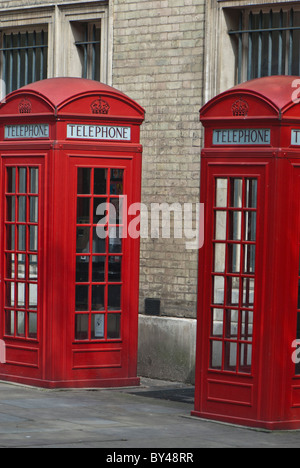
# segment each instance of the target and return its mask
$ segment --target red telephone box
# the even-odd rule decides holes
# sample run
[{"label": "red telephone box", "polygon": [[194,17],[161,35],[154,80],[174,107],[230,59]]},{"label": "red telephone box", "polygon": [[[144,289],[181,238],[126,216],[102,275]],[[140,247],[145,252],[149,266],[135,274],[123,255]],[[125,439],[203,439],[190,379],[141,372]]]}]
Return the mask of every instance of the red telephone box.
[{"label": "red telephone box", "polygon": [[90,80],[60,78],[37,82],[10,94],[0,108],[1,208],[1,243],[0,256],[1,278],[0,337],[5,343],[6,362],[0,365],[0,379],[51,388],[58,387],[99,387],[137,385],[137,346],[139,267],[139,239],[129,237],[127,227],[132,217],[127,216],[127,206],[140,201],[142,148],[140,144],[140,126],[144,118],[144,109],[122,93],[108,86]]},{"label": "red telephone box", "polygon": [[199,278],[198,333],[197,351],[195,416],[266,429],[300,429],[300,423],[300,312],[300,121],[299,78],[278,76],[254,80],[238,86],[216,97],[201,109],[201,120],[205,128],[205,147],[202,152],[201,195],[205,208],[205,246],[200,252]]}]

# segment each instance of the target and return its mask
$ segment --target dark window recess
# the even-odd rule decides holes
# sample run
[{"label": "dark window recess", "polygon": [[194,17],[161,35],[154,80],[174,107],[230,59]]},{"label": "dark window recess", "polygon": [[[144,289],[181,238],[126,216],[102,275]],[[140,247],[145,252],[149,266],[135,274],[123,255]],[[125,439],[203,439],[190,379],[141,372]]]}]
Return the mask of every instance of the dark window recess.
[{"label": "dark window recess", "polygon": [[158,316],[160,315],[160,311],[161,303],[160,299],[156,299],[149,298],[145,299],[145,315],[154,316]]}]

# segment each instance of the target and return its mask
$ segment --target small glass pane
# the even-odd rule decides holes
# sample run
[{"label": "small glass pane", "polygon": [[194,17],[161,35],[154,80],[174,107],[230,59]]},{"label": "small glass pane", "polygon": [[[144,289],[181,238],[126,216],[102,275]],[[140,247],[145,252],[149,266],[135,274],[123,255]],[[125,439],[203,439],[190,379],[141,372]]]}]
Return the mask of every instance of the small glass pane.
[{"label": "small glass pane", "polygon": [[224,288],[225,282],[224,277],[220,276],[215,276],[213,280],[213,303],[217,305],[223,305],[224,303]]},{"label": "small glass pane", "polygon": [[93,285],[92,288],[92,310],[95,311],[101,310],[105,310],[105,285]]},{"label": "small glass pane", "polygon": [[225,268],[226,248],[226,244],[215,244],[214,249],[215,250],[214,257],[214,272],[219,273],[223,273],[225,272]]},{"label": "small glass pane", "polygon": [[226,179],[220,179],[220,178],[216,180],[216,207],[227,207],[227,202],[228,184],[228,180]]},{"label": "small glass pane", "polygon": [[223,309],[213,309],[212,312],[212,336],[217,337],[223,337],[223,329],[224,313]]},{"label": "small glass pane", "polygon": [[88,340],[89,338],[88,334],[89,335],[88,331],[89,327],[89,316],[86,314],[76,314],[75,319],[75,339],[78,340]]},{"label": "small glass pane", "polygon": [[38,276],[38,256],[36,255],[29,255],[29,279],[32,280],[37,280]]},{"label": "small glass pane", "polygon": [[29,308],[32,309],[37,309],[38,303],[38,288],[37,284],[31,284],[30,282],[29,287]]},{"label": "small glass pane", "polygon": [[15,248],[15,225],[7,225],[6,228],[6,246],[7,250],[14,250]]},{"label": "small glass pane", "polygon": [[107,169],[103,169],[102,168],[98,169],[94,169],[94,194],[97,195],[103,195],[107,193]]},{"label": "small glass pane", "polygon": [[14,311],[7,310],[9,311],[5,311],[5,335],[12,336],[14,336],[14,317],[15,319]]},{"label": "small glass pane", "polygon": [[227,305],[232,305],[237,306],[239,305],[240,287],[240,281],[239,277],[228,277],[227,280]]},{"label": "small glass pane", "polygon": [[109,253],[113,254],[114,253],[122,253],[122,244],[123,228],[119,227],[110,227],[109,230]]},{"label": "small glass pane", "polygon": [[25,306],[25,283],[18,283],[17,286],[18,293],[17,300],[17,307],[24,308]]},{"label": "small glass pane", "polygon": [[104,256],[94,256],[93,258],[92,273],[92,281],[95,283],[100,283],[105,281],[105,277],[106,257]]},{"label": "small glass pane", "polygon": [[231,179],[231,195],[230,206],[236,208],[240,208],[242,207],[243,185],[243,180],[241,179]]},{"label": "small glass pane", "polygon": [[77,224],[89,224],[90,220],[90,198],[78,198],[77,203]]},{"label": "small glass pane", "polygon": [[16,169],[14,168],[7,168],[7,193],[15,193],[16,191]]},{"label": "small glass pane", "polygon": [[79,168],[78,171],[78,188],[77,193],[80,194],[90,194],[91,192],[91,169],[87,168]]},{"label": "small glass pane", "polygon": [[76,259],[76,282],[79,283],[84,283],[89,281],[89,263],[90,257],[88,256],[77,256]]},{"label": "small glass pane", "polygon": [[242,311],[241,314],[241,340],[250,341],[252,341],[253,335],[253,312],[249,311]]},{"label": "small glass pane", "polygon": [[256,239],[256,212],[245,212],[245,237],[244,241],[255,241]]},{"label": "small glass pane", "polygon": [[239,371],[242,372],[247,373],[251,373],[252,357],[252,344],[248,344],[242,343],[240,345],[240,356]]},{"label": "small glass pane", "polygon": [[215,239],[218,240],[226,240],[227,236],[227,212],[225,211],[218,211],[216,212],[215,223]]},{"label": "small glass pane", "polygon": [[30,251],[32,251],[33,252],[38,250],[38,226],[31,226],[29,227],[30,233]]},{"label": "small glass pane", "polygon": [[18,257],[18,265],[17,278],[20,279],[25,279],[26,277],[26,258],[25,254],[18,254],[17,259]]},{"label": "small glass pane", "polygon": [[5,305],[8,307],[13,307],[15,303],[15,283],[13,283],[7,282],[5,286],[6,291],[5,296]]},{"label": "small glass pane", "polygon": [[28,313],[28,334],[29,338],[34,339],[38,338],[37,337],[37,314],[35,313],[30,313],[32,312]]},{"label": "small glass pane", "polygon": [[91,338],[94,339],[103,339],[105,336],[105,314],[94,314],[93,316],[92,314],[91,334]]},{"label": "small glass pane", "polygon": [[18,221],[21,222],[26,222],[26,196],[22,196],[18,197]]},{"label": "small glass pane", "polygon": [[210,369],[216,369],[221,370],[222,368],[222,351],[223,345],[222,341],[212,341],[211,344]]},{"label": "small glass pane", "polygon": [[15,277],[15,254],[13,254],[9,253],[11,254],[6,254],[6,275],[5,275],[7,279],[14,279]]},{"label": "small glass pane", "polygon": [[229,240],[231,240],[236,241],[241,240],[242,222],[242,213],[238,211],[231,211],[229,215]]},{"label": "small glass pane", "polygon": [[248,245],[244,245],[244,271],[242,271],[246,274],[254,274],[255,272],[255,268],[256,250],[256,246],[247,244]]},{"label": "small glass pane", "polygon": [[257,180],[255,179],[247,179],[246,182],[246,207],[249,208],[256,208],[257,206]]},{"label": "small glass pane", "polygon": [[39,170],[36,168],[31,168],[30,171],[30,193],[34,194],[38,194],[39,186],[39,182],[38,178],[39,174]]},{"label": "small glass pane", "polygon": [[124,186],[123,187],[124,170],[120,169],[112,169],[111,172],[110,192],[111,195],[122,195]]},{"label": "small glass pane", "polygon": [[16,197],[14,196],[8,196],[7,198],[6,196],[7,206],[6,220],[10,222],[14,222],[15,220],[15,214],[16,206],[15,208],[16,201]]},{"label": "small glass pane", "polygon": [[112,285],[108,286],[108,310],[115,310],[117,311],[121,309],[121,286],[117,285]]},{"label": "small glass pane", "polygon": [[252,307],[254,304],[254,292],[255,280],[251,278],[243,278],[243,306],[248,307]]},{"label": "small glass pane", "polygon": [[123,213],[124,201],[123,197],[119,197],[121,198],[112,198],[110,199],[109,212],[109,223],[112,227],[112,225],[116,225],[123,224]]},{"label": "small glass pane", "polygon": [[94,198],[93,219],[94,224],[98,224],[102,226],[105,226],[108,222],[108,213],[109,205],[107,202],[107,198],[101,198],[97,197],[99,198]]},{"label": "small glass pane", "polygon": [[17,311],[17,336],[25,336],[25,312]]},{"label": "small glass pane", "polygon": [[231,342],[225,342],[225,347],[224,366],[224,370],[230,371],[234,371],[236,370],[237,360],[237,343]]},{"label": "small glass pane", "polygon": [[120,339],[121,335],[121,314],[108,314],[107,319],[107,339]]},{"label": "small glass pane", "polygon": [[90,251],[90,227],[86,226],[80,226],[78,227],[77,228],[77,237],[76,252],[79,253],[89,253]]},{"label": "small glass pane", "polygon": [[228,247],[228,272],[231,273],[238,273],[240,272],[241,254],[241,245],[239,244],[229,244]]},{"label": "small glass pane", "polygon": [[25,168],[19,168],[19,193],[27,193],[27,169]]},{"label": "small glass pane", "polygon": [[237,338],[238,334],[238,317],[239,311],[235,310],[226,310],[226,318],[225,333],[225,337],[231,339]]},{"label": "small glass pane", "polygon": [[122,261],[122,257],[118,256],[110,256],[109,259],[108,279],[109,282],[121,282]]},{"label": "small glass pane", "polygon": [[106,225],[102,227],[98,226],[93,228],[93,253],[96,254],[101,254],[106,252],[106,240],[108,233]]},{"label": "small glass pane", "polygon": [[29,198],[30,202],[30,212],[29,221],[32,223],[38,223],[38,198],[36,197],[31,197]]},{"label": "small glass pane", "polygon": [[76,288],[76,311],[88,311],[89,309],[89,297],[88,299],[89,293],[89,286],[85,285],[77,285]]},{"label": "small glass pane", "polygon": [[21,251],[26,251],[26,227],[27,226],[21,225],[19,226],[18,227],[18,250]]}]

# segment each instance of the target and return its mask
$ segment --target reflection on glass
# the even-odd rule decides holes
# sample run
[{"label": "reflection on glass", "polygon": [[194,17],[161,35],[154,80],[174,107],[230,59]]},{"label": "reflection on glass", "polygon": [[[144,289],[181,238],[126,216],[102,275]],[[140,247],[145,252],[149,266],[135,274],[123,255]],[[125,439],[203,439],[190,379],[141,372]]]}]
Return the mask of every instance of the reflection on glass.
[{"label": "reflection on glass", "polygon": [[77,229],[76,253],[89,253],[90,249],[89,245],[90,237],[90,227],[86,226],[80,226]]},{"label": "reflection on glass", "polygon": [[109,204],[107,203],[107,199],[102,197],[103,198],[95,198],[94,201],[93,216],[94,224],[105,225],[108,223],[108,212]]},{"label": "reflection on glass", "polygon": [[88,256],[77,256],[76,259],[76,282],[79,283],[84,283],[89,281],[89,263],[90,257]]},{"label": "reflection on glass", "polygon": [[15,303],[15,284],[13,283],[9,283],[7,282],[5,286],[5,291],[6,289],[5,296],[5,305],[8,307],[13,307]]},{"label": "reflection on glass", "polygon": [[78,340],[88,340],[89,338],[88,334],[89,324],[89,316],[85,314],[76,314],[75,319],[75,339]]},{"label": "reflection on glass", "polygon": [[27,191],[27,169],[25,168],[19,168],[19,193],[26,193]]},{"label": "reflection on glass", "polygon": [[229,244],[228,247],[228,272],[231,273],[238,273],[240,272],[241,254],[241,245],[239,244]]},{"label": "reflection on glass", "polygon": [[225,337],[231,339],[237,338],[238,334],[238,315],[240,313],[236,310],[226,310],[226,320],[225,333]]},{"label": "reflection on glass", "polygon": [[234,178],[235,179],[231,179],[231,195],[230,206],[236,208],[241,208],[242,206],[243,185],[243,180]]},{"label": "reflection on glass", "polygon": [[239,277],[228,277],[227,280],[227,305],[239,305],[240,284],[240,280]]},{"label": "reflection on glass", "polygon": [[224,314],[223,309],[213,309],[212,312],[212,330],[211,332],[213,337],[223,337],[223,320],[224,320],[223,316]]},{"label": "reflection on glass", "polygon": [[30,233],[30,251],[32,251],[33,252],[38,250],[38,226],[31,226],[29,227]]},{"label": "reflection on glass", "polygon": [[26,251],[26,227],[27,226],[21,225],[19,226],[18,227],[18,250],[21,251]]},{"label": "reflection on glass", "polygon": [[37,337],[37,314],[35,313],[30,313],[32,312],[28,313],[28,334],[29,338],[34,339],[38,338]]},{"label": "reflection on glass", "polygon": [[89,224],[90,218],[90,198],[78,198],[77,203],[77,224]]},{"label": "reflection on glass", "polygon": [[6,254],[6,278],[11,279],[15,278],[15,254],[9,253],[10,254]]},{"label": "reflection on glass", "polygon": [[222,369],[222,351],[223,345],[222,341],[212,341],[211,344],[210,363],[210,368],[213,369],[218,369],[218,370]]},{"label": "reflection on glass", "polygon": [[236,241],[241,240],[242,222],[242,213],[238,211],[231,211],[229,215],[229,221],[230,225],[229,234],[229,240],[232,240]]},{"label": "reflection on glass", "polygon": [[254,245],[250,245],[246,244],[248,245],[244,245],[244,273],[249,274],[254,274],[255,272],[255,263],[256,253],[255,255],[256,250],[256,246]]},{"label": "reflection on glass", "polygon": [[241,314],[241,340],[250,341],[252,341],[253,333],[253,312],[251,311],[242,311]]},{"label": "reflection on glass", "polygon": [[257,206],[257,179],[247,179],[246,182],[246,207],[249,208],[256,208]]},{"label": "reflection on glass", "polygon": [[31,168],[30,171],[30,193],[34,194],[38,194],[39,184],[38,176],[39,174],[39,170],[36,168]]},{"label": "reflection on glass", "polygon": [[14,250],[15,248],[15,225],[7,225],[6,228],[6,242],[7,250]]},{"label": "reflection on glass", "polygon": [[25,336],[25,312],[17,311],[17,336]]},{"label": "reflection on glass", "polygon": [[225,342],[224,355],[224,369],[228,371],[234,370],[235,371],[236,370],[237,360],[237,343],[233,342]]},{"label": "reflection on glass", "polygon": [[29,279],[32,280],[37,280],[38,276],[38,256],[36,255],[29,255]]},{"label": "reflection on glass", "polygon": [[10,196],[6,198],[7,202],[7,211],[6,215],[7,221],[11,222],[15,221],[15,209],[16,211],[15,202],[16,197],[14,196]]},{"label": "reflection on glass", "polygon": [[110,339],[120,339],[121,335],[121,314],[108,314],[107,319],[107,338]]},{"label": "reflection on glass", "polygon": [[216,181],[216,207],[227,207],[227,202],[228,184],[228,180],[219,178]]},{"label": "reflection on glass", "polygon": [[94,194],[97,195],[103,195],[107,193],[107,169],[98,168],[94,168]]},{"label": "reflection on glass", "polygon": [[17,290],[18,290],[17,301],[17,307],[25,308],[25,283],[18,283]]},{"label": "reflection on glass", "polygon": [[248,307],[252,307],[254,304],[254,292],[255,280],[251,278],[243,278],[243,306]]},{"label": "reflection on glass", "polygon": [[29,221],[32,223],[38,223],[38,198],[36,197],[29,197],[30,202],[30,212]]},{"label": "reflection on glass", "polygon": [[248,344],[242,343],[240,345],[240,356],[239,371],[242,372],[249,373],[251,372],[252,358],[252,344]]},{"label": "reflection on glass", "polygon": [[226,244],[221,244],[217,243],[219,244],[215,244],[214,249],[215,249],[214,260],[214,272],[220,273],[224,273],[225,272],[225,268],[226,248]]},{"label": "reflection on glass", "polygon": [[256,212],[247,212],[249,211],[245,212],[245,241],[255,241],[256,239]]},{"label": "reflection on glass", "polygon": [[213,303],[217,305],[223,305],[224,303],[224,288],[225,282],[224,277],[220,276],[215,276],[213,281],[214,285],[213,290]]},{"label": "reflection on glass", "polygon": [[98,226],[93,228],[93,253],[96,254],[102,254],[106,253],[106,240],[108,231],[106,226]]},{"label": "reflection on glass", "polygon": [[26,196],[22,196],[18,197],[18,221],[21,222],[26,222]]},{"label": "reflection on glass", "polygon": [[26,258],[25,254],[18,254],[17,259],[18,257],[18,268],[17,275],[18,279],[25,279],[26,277]]},{"label": "reflection on glass", "polygon": [[29,308],[32,309],[37,309],[38,303],[38,291],[37,284],[31,284],[30,282],[29,287]]},{"label": "reflection on glass", "polygon": [[123,228],[119,227],[110,227],[109,230],[109,252],[110,254],[115,253],[122,253],[122,244]]},{"label": "reflection on glass", "polygon": [[226,211],[217,211],[216,213],[215,226],[215,239],[218,240],[226,240],[227,234],[227,215]]}]

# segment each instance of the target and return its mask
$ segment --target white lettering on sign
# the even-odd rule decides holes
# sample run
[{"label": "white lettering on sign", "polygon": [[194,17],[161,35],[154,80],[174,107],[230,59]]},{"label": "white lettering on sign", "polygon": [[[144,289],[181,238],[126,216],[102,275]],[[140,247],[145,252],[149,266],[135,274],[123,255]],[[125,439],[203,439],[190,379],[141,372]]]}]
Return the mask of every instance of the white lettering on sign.
[{"label": "white lettering on sign", "polygon": [[26,125],[11,125],[5,126],[5,139],[34,139],[49,138],[50,134],[49,128],[49,124],[28,124]]},{"label": "white lettering on sign", "polygon": [[67,129],[67,138],[72,139],[108,140],[127,141],[131,140],[131,127],[108,126],[86,125],[68,124]]},{"label": "white lettering on sign", "polygon": [[295,129],[294,128],[291,132],[291,145],[293,145],[300,146],[300,128],[299,130]]},{"label": "white lettering on sign", "polygon": [[271,142],[271,129],[221,129],[219,130],[213,130],[213,144],[216,145],[269,145]]}]

